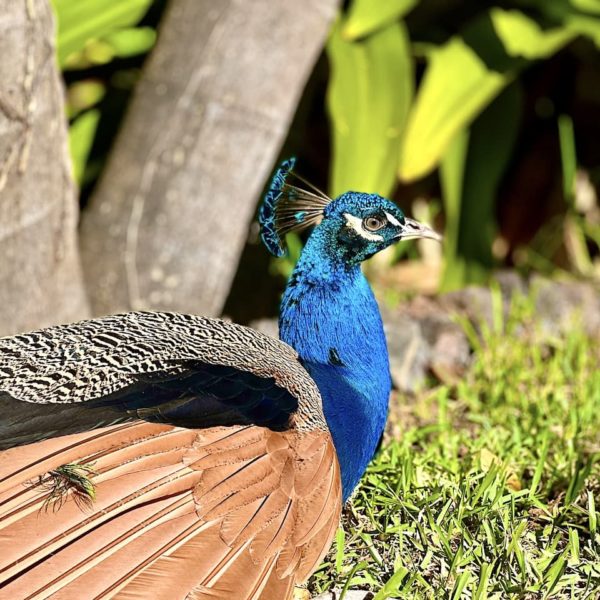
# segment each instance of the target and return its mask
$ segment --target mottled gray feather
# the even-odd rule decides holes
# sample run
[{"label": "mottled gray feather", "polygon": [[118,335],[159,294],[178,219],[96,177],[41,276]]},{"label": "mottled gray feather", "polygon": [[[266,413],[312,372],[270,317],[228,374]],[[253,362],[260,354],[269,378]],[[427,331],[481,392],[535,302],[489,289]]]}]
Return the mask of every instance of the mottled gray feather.
[{"label": "mottled gray feather", "polygon": [[273,378],[278,386],[286,389],[299,401],[295,427],[326,429],[318,388],[299,362],[296,352],[287,344],[246,327],[216,319],[173,313],[147,312],[133,312],[67,325],[63,325],[16,336],[0,339],[0,408],[3,412],[2,427],[18,438],[20,429],[25,439],[29,428],[24,420],[39,420],[39,426],[61,430],[77,428],[77,423],[104,425],[109,421],[123,420],[130,417],[86,407],[85,403],[102,398],[136,383],[141,375],[152,374],[175,376],[189,367],[189,361],[228,366],[266,378]]}]

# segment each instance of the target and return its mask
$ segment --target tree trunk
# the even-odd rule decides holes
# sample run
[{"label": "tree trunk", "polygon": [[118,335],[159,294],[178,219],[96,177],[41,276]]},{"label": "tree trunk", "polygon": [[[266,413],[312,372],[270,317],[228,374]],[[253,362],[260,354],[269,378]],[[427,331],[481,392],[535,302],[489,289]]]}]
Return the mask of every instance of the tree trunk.
[{"label": "tree trunk", "polygon": [[55,63],[55,32],[53,15],[47,0],[0,0],[0,306],[0,336],[56,323],[77,320],[88,315],[80,270],[76,238],[78,212],[75,188],[71,177],[62,87]]},{"label": "tree trunk", "polygon": [[300,1],[294,0],[172,0],[163,21],[158,43],[144,71],[111,158],[89,208],[84,212],[82,237],[84,265],[94,313],[99,314],[141,308],[173,310],[218,315],[228,294],[258,197],[284,139],[303,87],[321,50],[339,0]]}]

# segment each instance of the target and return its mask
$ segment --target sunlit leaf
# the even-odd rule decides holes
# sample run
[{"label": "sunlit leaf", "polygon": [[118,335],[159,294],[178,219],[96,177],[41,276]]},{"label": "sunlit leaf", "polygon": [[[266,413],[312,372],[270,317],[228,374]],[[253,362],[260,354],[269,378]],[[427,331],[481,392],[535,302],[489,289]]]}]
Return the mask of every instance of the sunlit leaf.
[{"label": "sunlit leaf", "polygon": [[116,2],[112,0],[53,0],[58,22],[57,48],[59,64],[62,66],[70,55],[83,49],[88,39],[101,38],[119,29],[132,26],[138,22],[147,11],[153,0],[120,0]]},{"label": "sunlit leaf", "polygon": [[598,48],[600,48],[600,0],[567,0],[548,2],[545,0],[538,0],[536,7],[550,22],[563,25],[564,30],[568,31],[573,35],[581,35],[587,37],[593,41]]},{"label": "sunlit leaf", "polygon": [[445,292],[468,284],[481,283],[486,280],[493,263],[491,248],[496,232],[496,200],[497,190],[515,144],[518,129],[522,100],[520,89],[517,85],[511,85],[500,94],[472,125],[467,148],[464,141],[464,134],[459,135],[442,162],[441,177],[446,213],[446,238],[445,267],[441,287]]},{"label": "sunlit leaf", "polygon": [[133,56],[147,52],[153,47],[156,39],[156,31],[150,27],[140,27],[136,28],[128,28],[116,31],[104,37],[103,40],[113,48],[114,55],[123,58]]},{"label": "sunlit leaf", "polygon": [[407,31],[402,23],[393,23],[360,42],[351,42],[344,39],[341,34],[343,25],[338,22],[333,31],[327,48],[331,66],[331,74],[328,92],[328,108],[331,122],[333,142],[333,162],[330,188],[333,196],[348,190],[375,192],[388,196],[395,182],[400,139],[413,94],[413,70]]},{"label": "sunlit leaf", "polygon": [[470,123],[483,108],[491,101],[508,82],[513,75],[491,70],[470,46],[461,38],[455,37],[446,44],[433,52],[407,124],[401,152],[399,174],[401,179],[408,181],[422,177],[435,168],[456,133]]},{"label": "sunlit leaf", "polygon": [[570,4],[577,9],[581,11],[600,15],[600,0],[570,0]]},{"label": "sunlit leaf", "polygon": [[547,57],[561,48],[574,37],[573,31],[562,28],[542,29],[526,15],[517,11],[505,11],[501,9],[492,9],[489,13],[469,26],[461,36],[456,36],[431,52],[429,63],[408,121],[401,154],[399,172],[401,179],[409,181],[424,176],[437,166],[453,137],[462,129],[470,124],[531,59]]},{"label": "sunlit leaf", "polygon": [[343,26],[342,34],[345,39],[352,40],[366,36],[379,29],[393,22],[398,20],[408,13],[418,2],[418,0],[385,0],[381,1],[365,0],[353,0],[349,10],[348,17]]},{"label": "sunlit leaf", "polygon": [[446,290],[453,289],[465,279],[465,265],[458,255],[458,245],[460,226],[460,218],[462,206],[463,182],[469,138],[469,130],[465,128],[458,133],[451,142],[444,156],[440,166],[440,180],[445,211],[446,223],[444,234],[444,250],[445,266],[444,277],[441,288]]},{"label": "sunlit leaf", "polygon": [[493,8],[490,12],[491,17],[496,33],[501,40],[508,54],[512,56],[521,56],[528,59],[536,59],[548,57],[554,53],[575,37],[575,32],[566,28],[554,28],[545,30],[537,23],[517,10],[503,10],[499,8]]},{"label": "sunlit leaf", "polygon": [[573,33],[585,36],[591,39],[599,50],[600,48],[600,19],[583,15],[574,14],[569,16],[565,20],[565,24]]},{"label": "sunlit leaf", "polygon": [[106,87],[104,83],[100,81],[91,79],[81,80],[70,85],[67,90],[67,109],[69,118],[72,118],[81,112],[90,108],[99,102],[104,96],[106,92]]},{"label": "sunlit leaf", "polygon": [[100,112],[94,109],[84,113],[76,119],[69,129],[69,136],[70,148],[74,177],[77,183],[81,185],[83,178],[85,167],[93,142],[100,116]]}]

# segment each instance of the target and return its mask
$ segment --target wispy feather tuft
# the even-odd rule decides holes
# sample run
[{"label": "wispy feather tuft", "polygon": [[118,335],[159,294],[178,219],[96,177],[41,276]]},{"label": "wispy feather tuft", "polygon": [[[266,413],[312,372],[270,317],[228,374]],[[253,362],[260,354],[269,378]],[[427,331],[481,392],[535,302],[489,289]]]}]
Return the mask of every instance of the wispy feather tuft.
[{"label": "wispy feather tuft", "polygon": [[[307,181],[294,172],[295,158],[291,158],[281,163],[274,175],[271,184],[262,204],[259,214],[259,221],[261,228],[261,237],[268,250],[275,256],[282,256],[286,253],[285,236],[289,232],[302,230],[319,222],[325,206],[332,200]],[[294,184],[295,180],[311,189],[305,189]]]},{"label": "wispy feather tuft", "polygon": [[34,488],[39,487],[48,493],[44,501],[44,508],[52,507],[54,511],[59,510],[67,499],[71,497],[81,510],[90,509],[95,499],[96,490],[92,477],[98,474],[91,464],[68,463],[50,471],[45,476],[40,476],[36,482],[29,482],[28,488]]}]

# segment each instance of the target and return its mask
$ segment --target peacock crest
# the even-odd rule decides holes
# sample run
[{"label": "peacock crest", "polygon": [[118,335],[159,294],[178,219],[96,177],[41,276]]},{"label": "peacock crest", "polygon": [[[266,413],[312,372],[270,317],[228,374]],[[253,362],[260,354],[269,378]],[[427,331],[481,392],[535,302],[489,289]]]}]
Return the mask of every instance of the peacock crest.
[{"label": "peacock crest", "polygon": [[[286,253],[285,236],[289,232],[302,230],[308,227],[318,224],[323,214],[324,209],[332,199],[299,175],[294,172],[295,158],[291,158],[282,162],[272,178],[270,186],[259,213],[259,221],[261,228],[261,237],[265,245],[271,254],[280,257]],[[311,189],[305,189],[295,184],[296,181]]]}]

